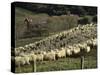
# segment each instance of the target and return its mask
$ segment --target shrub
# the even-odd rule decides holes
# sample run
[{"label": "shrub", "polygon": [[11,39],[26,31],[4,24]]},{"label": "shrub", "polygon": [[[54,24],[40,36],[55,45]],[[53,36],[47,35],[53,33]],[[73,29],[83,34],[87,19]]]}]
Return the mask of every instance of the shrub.
[{"label": "shrub", "polygon": [[85,16],[79,20],[78,23],[81,24],[90,24],[92,21],[92,17],[90,16]]},{"label": "shrub", "polygon": [[97,15],[95,15],[92,20],[94,23],[97,23]]},{"label": "shrub", "polygon": [[47,24],[50,31],[50,33],[52,29],[52,32],[56,32],[69,29],[77,26],[78,20],[78,16],[76,15],[63,15],[61,16],[53,16],[48,18],[47,23],[49,24]]}]

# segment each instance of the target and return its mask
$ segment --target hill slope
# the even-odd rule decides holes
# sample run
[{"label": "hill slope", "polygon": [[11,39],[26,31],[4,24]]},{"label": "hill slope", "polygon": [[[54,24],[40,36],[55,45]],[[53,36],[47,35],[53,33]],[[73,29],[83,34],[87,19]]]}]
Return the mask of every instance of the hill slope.
[{"label": "hill slope", "polygon": [[47,17],[47,15],[45,14],[40,14],[36,15],[36,14],[28,10],[22,8],[16,7],[15,10],[15,30],[16,34],[15,32],[16,36],[15,34],[17,40],[18,39],[21,37],[24,37],[25,35],[26,28],[26,24],[24,23],[24,19],[27,17],[32,17],[33,21],[36,22],[34,21],[39,21],[41,17]]},{"label": "hill slope", "polygon": [[[64,30],[68,30],[69,29],[77,26],[78,25],[77,22],[78,16],[76,15],[68,16],[70,15],[53,16],[48,16],[47,14],[39,13],[35,13],[28,10],[22,8],[16,7],[15,10],[15,23],[16,39],[20,39],[34,37],[38,37],[47,36],[51,33],[59,32]],[[27,30],[27,26],[24,21],[26,17],[27,17],[31,18],[32,22],[30,25],[30,28],[28,32]]]},{"label": "hill slope", "polygon": [[26,50],[28,51],[30,50],[27,50],[28,47],[30,49],[31,47],[31,50],[48,50],[60,48],[68,45],[71,45],[83,42],[93,38],[97,38],[97,26],[95,25],[90,24],[89,26],[89,24],[87,25],[81,26],[73,28],[69,30],[65,31],[59,33],[48,37],[42,40],[38,41],[37,42],[28,44]]}]

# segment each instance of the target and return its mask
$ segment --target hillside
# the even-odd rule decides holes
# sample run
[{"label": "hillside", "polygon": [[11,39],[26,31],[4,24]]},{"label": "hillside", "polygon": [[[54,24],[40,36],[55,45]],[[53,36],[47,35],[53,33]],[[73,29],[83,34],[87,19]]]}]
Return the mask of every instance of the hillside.
[{"label": "hillside", "polygon": [[24,46],[24,48],[26,51],[26,53],[30,51],[31,54],[31,51],[38,50],[51,50],[58,49],[62,47],[66,47],[65,46],[67,47],[68,45],[72,45],[76,44],[81,43],[88,40],[93,38],[97,38],[97,27],[96,26],[98,25],[92,24],[86,24],[88,25],[79,26],[66,31],[61,32],[51,36],[47,37],[42,40],[38,41],[34,43],[30,43],[30,44]]},{"label": "hillside", "polygon": [[[17,44],[16,42],[16,47],[23,46],[26,44],[31,43],[31,41],[34,42],[40,40],[45,37],[49,36],[58,32],[59,32],[70,29],[71,28],[76,27],[78,25],[77,22],[77,16],[70,16],[66,15],[58,16],[50,16],[46,14],[41,13],[40,15],[38,12],[38,14],[22,8],[16,7],[15,10],[15,34],[16,40]],[[24,21],[26,17],[30,17],[32,20],[32,24],[30,25],[34,27],[30,27],[29,31],[28,29],[27,31],[27,26]],[[34,39],[33,41],[30,39]],[[20,43],[23,42],[25,43]],[[27,40],[28,38],[28,42]]]},{"label": "hillside", "polygon": [[[81,26],[76,27],[66,31],[61,32],[51,36],[47,37],[42,40],[38,41],[37,42],[28,44],[24,46],[20,49],[20,47],[16,48],[16,50],[20,51],[19,53],[31,54],[32,51],[38,51],[45,50],[43,51],[47,50],[45,51],[50,50],[54,50],[58,48],[59,50],[62,46],[63,47],[67,46],[66,47],[69,45],[79,44],[80,43],[85,42],[90,39],[95,38],[97,38],[97,26],[95,23],[94,25],[92,24],[89,25],[88,23],[87,25]],[[44,61],[46,60],[39,62],[37,62],[37,72],[52,71],[67,70],[81,69],[80,64],[81,66],[81,62],[80,57],[68,57],[68,56],[65,58],[59,58],[58,60],[52,61]],[[97,66],[97,46],[90,49],[92,50],[87,54],[85,55],[84,64],[84,69],[89,69],[98,67]],[[16,67],[16,71],[17,73],[22,72],[20,73],[27,72],[33,72],[33,67],[34,65],[32,64],[30,65],[26,65],[19,67],[21,68]]]},{"label": "hillside", "polygon": [[[35,18],[35,20],[39,21],[37,20],[39,17],[43,17],[44,15],[44,17],[48,15],[41,14],[39,15],[40,14],[36,15],[36,14],[32,12],[22,8],[16,7],[15,10],[15,27],[16,35],[16,39],[19,39],[20,37],[24,37],[25,34],[24,34],[26,30],[26,26],[24,22],[24,19],[28,16],[32,17],[33,18]],[[33,19],[33,20],[34,20],[34,19]]]},{"label": "hillside", "polygon": [[[12,42],[11,51],[11,63],[12,71],[18,73],[35,72],[54,71],[66,70],[83,69],[89,69],[96,68],[98,67],[97,62],[97,49],[98,45],[97,43],[98,39],[97,38],[97,7],[87,6],[66,5],[48,4],[34,3],[20,2],[15,2],[11,5],[15,7],[15,16],[13,13],[11,17],[15,18],[15,24],[11,24],[15,26],[15,35],[12,35],[16,37],[15,38],[11,38],[11,42],[15,41],[14,44]],[[15,47],[14,45],[15,43]]]}]

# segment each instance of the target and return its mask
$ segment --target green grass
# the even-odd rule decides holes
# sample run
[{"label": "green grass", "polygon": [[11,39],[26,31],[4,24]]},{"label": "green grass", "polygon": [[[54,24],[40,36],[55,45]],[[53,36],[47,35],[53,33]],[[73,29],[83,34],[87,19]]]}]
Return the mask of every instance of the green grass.
[{"label": "green grass", "polygon": [[26,30],[26,25],[24,23],[24,19],[27,17],[31,17],[33,19],[33,23],[37,23],[47,18],[49,16],[46,14],[35,14],[35,13],[28,10],[22,8],[16,7],[15,10],[15,35],[16,39],[19,39],[19,37],[25,36],[24,33]]},{"label": "green grass", "polygon": [[[28,10],[22,8],[16,7],[15,10],[15,35],[16,39],[20,39],[18,38],[23,37],[23,38],[28,35],[27,34],[25,35],[25,32],[27,32],[27,26],[24,22],[24,19],[27,17],[31,17],[32,19],[32,25],[36,24],[38,24],[36,25],[41,24],[41,27],[42,28],[37,28],[37,30],[44,30],[42,29],[47,30],[45,32],[41,31],[41,33],[48,35],[48,33],[52,33],[53,31],[53,33],[65,30],[68,30],[69,29],[77,26],[77,17],[75,16],[60,16],[54,17],[47,15],[49,14],[43,13],[35,13]],[[29,38],[33,36],[33,34],[38,34],[34,36],[40,35],[37,33],[35,32],[30,32],[30,34],[28,34],[29,35],[31,35],[27,38]],[[44,22],[46,22],[46,24],[42,24]],[[45,36],[43,35],[41,35],[41,36]]]},{"label": "green grass", "polygon": [[[27,37],[23,37],[26,36],[24,33],[24,32],[26,32],[26,25],[24,24],[24,19],[25,19],[25,17],[28,17],[28,16],[32,17],[34,23],[36,23],[42,20],[42,17],[43,19],[49,16],[47,14],[36,14],[28,10],[22,8],[17,7],[15,8],[15,36],[16,38],[15,39],[17,40],[15,42],[16,42],[16,47],[23,46],[30,43],[34,43],[35,41],[38,41],[38,40],[43,39],[44,36],[41,36],[41,37],[32,37],[31,34],[29,34],[30,35],[29,37],[27,36]],[[22,37],[22,38],[19,38],[19,37]],[[34,34],[33,32],[32,34]],[[43,18],[43,17],[45,17]]]},{"label": "green grass", "polygon": [[[81,63],[80,62],[80,58],[76,58],[68,57],[66,58],[59,59],[55,61],[49,61],[37,62],[37,72],[52,71],[68,70],[74,70],[82,68],[80,67]],[[23,22],[23,21],[26,15],[27,16],[31,16],[34,22],[37,22],[42,20],[43,19],[48,17],[48,15],[44,14],[36,14],[27,10],[20,8],[17,7],[16,9],[16,13],[15,16],[16,14],[15,22],[16,36],[20,36],[23,35],[24,30],[25,32],[26,27],[24,23]],[[84,66],[85,65],[84,69],[97,68],[97,53],[96,49],[94,49],[89,53],[88,57],[87,54],[85,58],[85,62]],[[16,47],[23,46],[30,43],[34,43],[34,42],[44,38],[44,35],[42,38],[42,36],[40,37],[34,37],[28,38],[30,37],[26,38],[16,39]],[[29,72],[33,72],[32,68],[33,68],[34,65],[24,65],[26,66],[21,66],[21,72],[20,70],[17,66],[16,69],[16,73],[22,72],[21,73],[27,72],[25,73]],[[52,21],[52,24],[51,22],[47,24],[50,25],[51,25],[51,27],[57,28],[53,26],[55,25],[54,24],[58,26],[59,23],[61,28],[62,27],[62,23],[59,19],[59,21],[60,22],[54,21],[58,19],[52,18],[54,19],[50,18],[52,19],[48,21]],[[55,33],[54,31],[53,35]]]},{"label": "green grass", "polygon": [[[49,61],[37,62],[37,72],[53,71],[69,70],[76,70],[81,69],[81,63],[80,58],[72,58],[69,57],[65,58],[59,59],[55,61]],[[90,57],[86,57],[84,63],[85,61],[84,68],[84,69],[88,69],[97,68],[97,62],[95,57],[88,56]],[[21,74],[23,72],[27,73],[28,72],[33,72],[32,67],[33,66],[35,65],[28,65],[30,66],[26,65],[23,67],[21,67]],[[19,73],[19,69],[17,66],[16,71],[18,73]]]},{"label": "green grass", "polygon": [[[75,58],[73,57],[65,57],[67,58],[63,58],[53,61],[49,61],[37,62],[36,67],[37,65],[37,72],[43,72],[50,71],[54,71],[69,70],[80,70],[81,68],[81,61],[80,57]],[[93,47],[95,48],[91,49],[91,52],[85,55],[84,64],[84,69],[92,69],[97,68],[97,47]],[[34,65],[24,65],[26,66],[21,66],[21,72],[20,70],[17,66],[16,68],[16,73],[26,73],[33,72],[33,69]]]},{"label": "green grass", "polygon": [[34,37],[32,38],[20,39],[19,39],[15,41],[16,43],[15,42],[16,47],[25,46],[27,44],[33,43],[40,40],[44,38],[45,37]]}]

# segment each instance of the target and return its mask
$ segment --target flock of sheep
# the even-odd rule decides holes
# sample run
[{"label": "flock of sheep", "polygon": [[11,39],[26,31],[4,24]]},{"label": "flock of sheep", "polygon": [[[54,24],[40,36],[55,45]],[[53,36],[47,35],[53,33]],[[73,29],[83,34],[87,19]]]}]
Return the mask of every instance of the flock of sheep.
[{"label": "flock of sheep", "polygon": [[[35,61],[45,61],[49,60],[47,61],[56,60],[60,58],[63,58],[68,56],[80,54],[84,54],[90,52],[90,51],[92,47],[93,46],[97,46],[97,39],[91,39],[89,40],[88,40],[85,42],[73,45],[74,46],[61,47],[63,48],[48,51],[39,51],[41,50],[35,51],[31,51],[31,53],[30,54],[26,54],[22,53],[18,56],[15,57],[15,62],[16,66],[23,65],[27,64],[28,65],[34,62]],[[19,47],[20,49],[22,48],[20,47]]]},{"label": "flock of sheep", "polygon": [[[93,32],[93,31],[96,32],[95,29],[93,30],[94,27],[97,27],[95,25],[91,24],[90,25],[80,26],[74,28],[68,31],[65,31],[61,33],[57,34],[47,38],[44,40],[44,39],[39,41],[39,42],[32,43],[28,45],[26,45],[23,47],[21,47],[15,48],[15,57],[13,58],[12,56],[12,60],[14,59],[15,61],[15,65],[17,66],[21,65],[19,66],[27,65],[25,64],[30,65],[32,63],[34,63],[34,61],[40,61],[38,62],[45,61],[52,61],[52,60],[54,61],[59,59],[60,58],[64,58],[69,56],[78,55],[84,55],[86,53],[90,52],[91,48],[94,48],[92,47],[97,46],[97,42],[96,33],[94,33],[88,37],[88,36],[85,35],[83,36],[90,39],[86,39],[85,41],[80,41],[82,42],[76,43],[76,42],[72,44],[64,43],[65,39],[67,35],[68,36],[73,35],[68,33],[72,33],[76,35],[77,34],[79,34],[79,32],[85,33],[84,29],[85,30],[88,30],[86,31],[88,34],[89,27],[91,28],[90,31]],[[47,51],[46,48],[46,47],[42,44],[46,42],[43,41],[49,42],[46,44],[50,43],[51,45],[52,43],[53,42],[53,46],[54,45],[56,46],[53,48],[51,48],[49,47]],[[56,42],[57,45],[54,44],[55,42],[51,41],[52,40],[53,40],[54,37],[56,40]],[[58,47],[57,48],[58,43],[60,43],[60,47]],[[57,42],[58,41],[62,41],[63,43]],[[38,48],[36,47],[34,46],[38,46]],[[51,40],[48,40],[48,39],[52,39]],[[81,31],[78,30],[82,29],[81,30]],[[73,39],[72,36],[71,39]],[[75,31],[76,33],[73,32]],[[59,38],[60,40],[57,39]],[[42,48],[43,50],[40,49]],[[66,39],[68,40],[70,39]],[[50,46],[52,47],[52,45]]]}]

